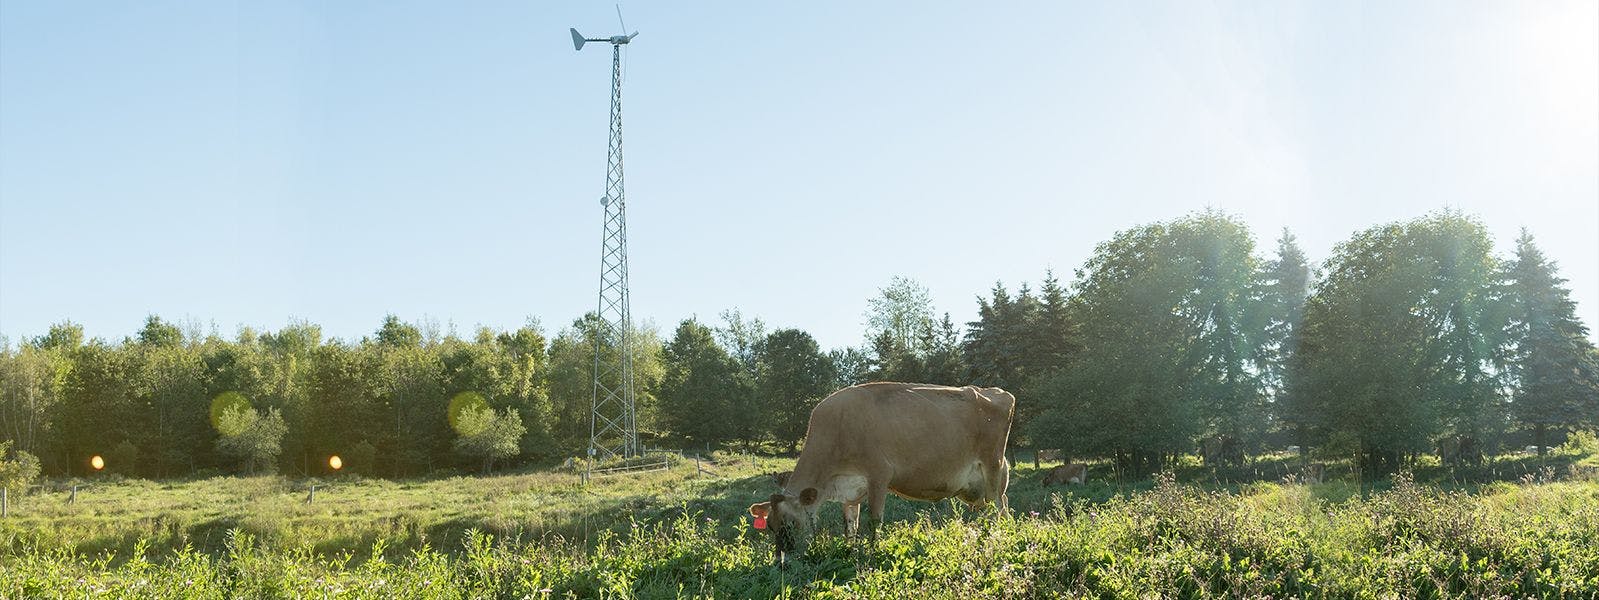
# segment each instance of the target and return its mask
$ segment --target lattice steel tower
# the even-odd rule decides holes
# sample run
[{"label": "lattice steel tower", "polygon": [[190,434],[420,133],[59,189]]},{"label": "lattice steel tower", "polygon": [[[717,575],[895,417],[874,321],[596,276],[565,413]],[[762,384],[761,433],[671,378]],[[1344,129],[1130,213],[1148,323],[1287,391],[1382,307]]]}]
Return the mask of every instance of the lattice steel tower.
[{"label": "lattice steel tower", "polygon": [[591,403],[591,438],[588,453],[594,458],[631,457],[641,454],[636,427],[636,409],[632,362],[632,328],[629,303],[621,108],[622,65],[620,52],[638,33],[595,39],[586,39],[574,28],[571,33],[575,49],[581,50],[585,42],[608,42],[613,46],[612,86],[605,194],[601,199],[604,214],[593,372],[593,393]]}]

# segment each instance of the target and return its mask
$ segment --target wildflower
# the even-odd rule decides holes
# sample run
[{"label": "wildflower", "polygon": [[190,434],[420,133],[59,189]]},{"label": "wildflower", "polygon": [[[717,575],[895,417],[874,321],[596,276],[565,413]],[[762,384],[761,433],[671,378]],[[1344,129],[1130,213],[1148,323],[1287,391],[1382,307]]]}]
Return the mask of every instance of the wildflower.
[{"label": "wildflower", "polygon": [[1040,513],[1037,511],[1030,511],[1030,513],[1029,513],[1031,517],[1036,518],[1040,516]]}]

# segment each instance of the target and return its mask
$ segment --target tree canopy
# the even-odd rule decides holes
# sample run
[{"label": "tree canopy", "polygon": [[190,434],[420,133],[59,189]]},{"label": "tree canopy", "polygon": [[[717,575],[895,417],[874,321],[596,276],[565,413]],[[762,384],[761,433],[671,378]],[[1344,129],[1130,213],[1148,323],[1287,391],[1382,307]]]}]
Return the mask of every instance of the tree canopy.
[{"label": "tree canopy", "polygon": [[[774,327],[735,308],[722,311],[715,326],[686,318],[664,345],[653,324],[638,324],[629,340],[641,437],[648,443],[694,450],[724,448],[793,452],[803,441],[811,408],[835,389],[873,380],[1004,387],[1019,396],[1012,447],[1061,448],[1070,456],[1110,458],[1119,468],[1146,472],[1190,452],[1217,466],[1237,465],[1263,450],[1297,445],[1324,456],[1357,456],[1366,467],[1387,471],[1425,451],[1462,464],[1511,444],[1553,445],[1573,430],[1599,426],[1599,355],[1556,266],[1525,231],[1501,257],[1480,220],[1447,211],[1358,231],[1316,264],[1291,233],[1283,230],[1268,253],[1239,218],[1211,210],[1115,232],[1064,283],[1048,270],[1038,282],[998,282],[975,299],[976,319],[961,325],[934,306],[928,288],[909,276],[894,277],[869,299],[861,345],[825,349],[801,327]],[[0,342],[0,438],[18,458],[50,475],[85,475],[90,456],[104,456],[116,472],[154,478],[213,472],[322,473],[329,455],[345,456],[348,471],[387,478],[542,464],[581,454],[589,441],[595,360],[616,361],[622,342],[589,313],[548,336],[535,320],[514,329],[479,328],[464,336],[388,314],[361,340],[327,339],[318,325],[297,320],[277,330],[241,328],[232,339],[150,315],[132,336],[117,340],[87,337],[81,325],[63,321],[15,346]]]}]

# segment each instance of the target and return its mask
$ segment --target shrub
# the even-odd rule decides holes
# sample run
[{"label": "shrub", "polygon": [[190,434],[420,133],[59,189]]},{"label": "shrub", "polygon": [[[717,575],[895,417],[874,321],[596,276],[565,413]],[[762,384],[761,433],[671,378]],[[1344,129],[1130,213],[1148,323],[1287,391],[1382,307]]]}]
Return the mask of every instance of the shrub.
[{"label": "shrub", "polygon": [[12,440],[0,441],[0,486],[18,494],[23,493],[40,474],[40,460],[29,452],[19,450],[10,451]]},{"label": "shrub", "polygon": [[133,476],[137,475],[139,471],[138,467],[141,463],[142,454],[139,448],[129,441],[123,440],[110,448],[103,457],[106,462],[106,472]]},{"label": "shrub", "polygon": [[1565,442],[1560,448],[1560,452],[1580,456],[1599,454],[1599,436],[1593,431],[1576,431],[1569,434]]},{"label": "shrub", "polygon": [[281,440],[288,430],[279,409],[271,409],[263,416],[247,405],[225,407],[218,416],[217,427],[222,434],[216,444],[220,452],[240,461],[242,469],[246,472],[256,472],[276,464],[281,448]]},{"label": "shrub", "polygon": [[482,469],[486,472],[491,469],[495,460],[513,457],[521,452],[520,441],[526,430],[519,415],[512,409],[507,408],[502,414],[497,414],[490,408],[484,407],[480,409],[469,408],[462,410],[457,417],[456,428],[460,435],[455,442],[457,452],[483,460]]},{"label": "shrub", "polygon": [[363,440],[350,447],[345,459],[347,464],[346,469],[353,473],[365,475],[375,475],[377,468],[377,448],[368,441]]}]

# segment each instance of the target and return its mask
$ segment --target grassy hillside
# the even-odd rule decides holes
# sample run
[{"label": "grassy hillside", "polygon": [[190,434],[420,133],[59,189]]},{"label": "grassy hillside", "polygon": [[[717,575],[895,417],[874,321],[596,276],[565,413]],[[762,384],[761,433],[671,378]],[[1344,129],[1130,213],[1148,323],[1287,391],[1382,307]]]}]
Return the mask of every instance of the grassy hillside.
[{"label": "grassy hillside", "polygon": [[[687,509],[732,517],[772,490],[768,473],[792,468],[792,460],[738,456],[698,470],[692,460],[676,462],[670,470],[594,480],[585,487],[577,470],[556,470],[522,474],[407,481],[338,477],[316,480],[292,480],[277,476],[216,478],[171,482],[109,478],[80,490],[76,503],[67,504],[67,481],[12,501],[11,519],[0,521],[0,550],[14,553],[25,548],[66,548],[80,553],[127,552],[142,542],[153,553],[188,547],[214,553],[224,550],[229,530],[241,530],[268,548],[304,548],[323,555],[366,551],[379,540],[394,552],[423,547],[457,548],[468,531],[479,530],[506,541],[529,543],[552,537],[592,540],[601,530],[620,528],[634,520],[649,521]],[[308,486],[319,485],[314,502],[307,504]]]},{"label": "grassy hillside", "polygon": [[1119,484],[1103,478],[1086,486],[1042,489],[1029,462],[1017,466],[1012,491],[1013,517],[998,524],[947,503],[928,505],[894,500],[876,545],[844,540],[838,507],[828,507],[810,557],[783,570],[770,567],[770,543],[748,528],[743,509],[774,489],[765,473],[789,469],[790,461],[728,456],[703,473],[691,461],[664,472],[596,480],[585,488],[574,472],[551,472],[424,481],[335,480],[308,505],[302,483],[273,477],[166,482],[98,481],[69,506],[60,492],[36,493],[14,500],[12,517],[0,522],[0,597],[75,597],[97,589],[113,597],[396,597],[636,597],[708,596],[723,597],[1032,597],[1071,594],[1112,597],[1259,596],[1481,597],[1486,595],[1592,597],[1599,592],[1599,482],[1546,471],[1564,480],[1469,484],[1437,469],[1373,486],[1346,480],[1314,485],[1223,482],[1195,466],[1173,477]]}]

